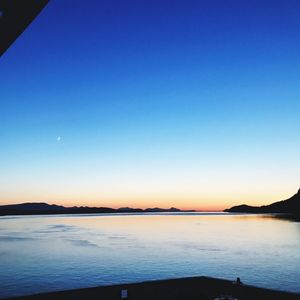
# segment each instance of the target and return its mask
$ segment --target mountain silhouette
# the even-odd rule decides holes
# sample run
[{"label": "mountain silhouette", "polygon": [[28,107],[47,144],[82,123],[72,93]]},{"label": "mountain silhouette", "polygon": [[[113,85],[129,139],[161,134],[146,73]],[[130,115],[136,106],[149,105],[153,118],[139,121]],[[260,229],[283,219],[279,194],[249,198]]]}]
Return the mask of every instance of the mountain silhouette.
[{"label": "mountain silhouette", "polygon": [[272,203],[272,204],[264,206],[250,206],[245,204],[237,206],[232,207],[223,211],[228,212],[235,212],[256,213],[285,213],[300,214],[300,188],[297,193],[288,199]]},{"label": "mountain silhouette", "polygon": [[156,208],[150,208],[142,209],[138,208],[122,207],[117,209],[106,207],[90,207],[84,206],[76,207],[78,206],[70,207],[66,207],[54,204],[52,205],[46,203],[40,202],[35,203],[25,203],[9,205],[4,205],[0,206],[0,215],[21,215],[52,214],[78,214],[101,213],[134,213],[157,212],[193,212],[193,210],[181,210],[173,207],[168,209]]}]

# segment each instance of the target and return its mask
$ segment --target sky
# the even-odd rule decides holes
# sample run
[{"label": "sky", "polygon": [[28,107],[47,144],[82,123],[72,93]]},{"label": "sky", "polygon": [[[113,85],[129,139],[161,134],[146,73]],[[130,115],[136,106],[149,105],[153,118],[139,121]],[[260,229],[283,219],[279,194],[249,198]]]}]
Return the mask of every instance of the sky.
[{"label": "sky", "polygon": [[0,59],[0,204],[27,202],[46,202],[68,206],[79,205],[121,207],[174,207],[202,210],[219,210],[242,203],[260,205],[287,198],[298,191],[300,168],[300,38],[300,4],[298,0],[279,1],[253,0],[172,1],[94,0],[52,0],[42,12]]}]

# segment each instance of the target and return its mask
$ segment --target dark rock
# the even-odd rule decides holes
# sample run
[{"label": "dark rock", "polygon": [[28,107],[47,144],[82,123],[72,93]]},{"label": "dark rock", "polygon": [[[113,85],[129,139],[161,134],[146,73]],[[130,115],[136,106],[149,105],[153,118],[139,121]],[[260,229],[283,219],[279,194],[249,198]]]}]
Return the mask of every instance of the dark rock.
[{"label": "dark rock", "polygon": [[288,199],[276,202],[269,205],[257,207],[255,206],[249,206],[244,204],[242,205],[232,207],[223,211],[228,212],[234,212],[255,213],[287,213],[300,214],[300,188],[297,193]]}]

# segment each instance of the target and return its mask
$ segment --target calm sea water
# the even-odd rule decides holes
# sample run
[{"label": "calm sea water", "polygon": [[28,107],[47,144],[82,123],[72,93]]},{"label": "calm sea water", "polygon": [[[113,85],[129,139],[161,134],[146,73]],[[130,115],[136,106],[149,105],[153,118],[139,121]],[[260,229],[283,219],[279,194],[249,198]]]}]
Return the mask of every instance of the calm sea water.
[{"label": "calm sea water", "polygon": [[192,213],[194,214],[104,215],[24,216],[8,217],[0,217],[0,297],[5,297],[51,291],[139,281],[203,275],[229,279],[235,279],[238,275],[244,283],[275,289],[300,292],[300,223],[275,218],[271,216],[219,214],[215,213]]}]

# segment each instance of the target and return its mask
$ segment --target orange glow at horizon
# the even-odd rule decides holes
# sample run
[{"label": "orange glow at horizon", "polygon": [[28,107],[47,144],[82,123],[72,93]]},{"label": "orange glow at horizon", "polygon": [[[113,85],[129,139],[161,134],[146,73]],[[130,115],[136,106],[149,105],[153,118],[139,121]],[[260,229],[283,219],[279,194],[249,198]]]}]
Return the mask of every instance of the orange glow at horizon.
[{"label": "orange glow at horizon", "polygon": [[[43,194],[37,194],[29,193],[24,197],[24,193],[15,191],[13,195],[12,194],[0,197],[0,205],[11,204],[15,204],[27,202],[45,202],[49,204],[53,204],[62,205],[67,207],[76,206],[105,207],[118,208],[122,207],[141,208],[141,209],[157,207],[162,208],[166,208],[175,207],[184,210],[209,211],[222,211],[227,208],[237,205],[246,204],[257,206],[265,205],[277,201],[283,200],[289,198],[294,193],[278,194],[271,195],[267,194],[259,196],[251,194],[226,193],[223,197],[217,193],[214,195],[210,194],[194,196],[188,194],[185,198],[183,195],[165,195],[162,197],[155,193],[151,193],[148,197],[143,197],[136,195],[116,198],[118,197],[111,195],[104,197],[88,194],[68,194],[62,195],[51,193]],[[258,200],[259,199],[264,199],[264,201]]]}]

